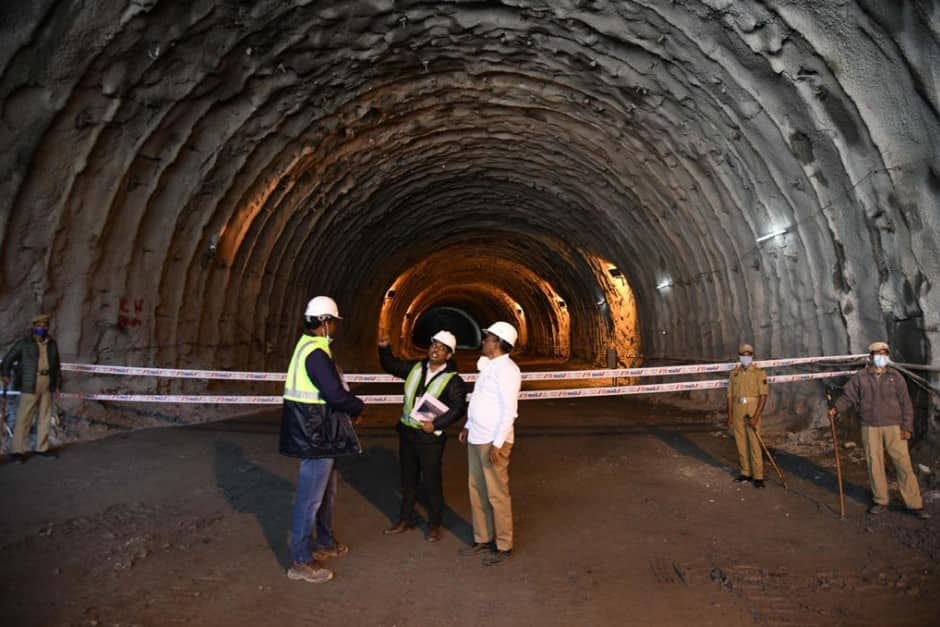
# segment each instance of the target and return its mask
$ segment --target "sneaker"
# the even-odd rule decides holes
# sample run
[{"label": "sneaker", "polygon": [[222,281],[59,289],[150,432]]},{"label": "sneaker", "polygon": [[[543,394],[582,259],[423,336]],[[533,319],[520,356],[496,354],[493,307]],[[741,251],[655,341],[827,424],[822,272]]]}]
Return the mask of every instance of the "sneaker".
[{"label": "sneaker", "polygon": [[926,520],[931,518],[931,515],[922,508],[918,509],[910,510],[913,515],[917,518],[921,520]]},{"label": "sneaker", "polygon": [[300,580],[312,583],[324,583],[329,581],[333,578],[334,574],[331,570],[321,567],[314,562],[304,564],[302,563],[292,562],[290,567],[287,572],[288,578],[292,580]]},{"label": "sneaker", "polygon": [[753,483],[755,488],[765,488],[765,483],[763,479],[755,479]]},{"label": "sneaker", "polygon": [[512,555],[512,549],[508,550],[498,550],[489,554],[484,556],[481,563],[485,566],[490,566],[498,564],[505,560],[509,559]]},{"label": "sneaker", "polygon": [[473,556],[485,553],[492,552],[493,548],[490,543],[474,543],[472,546],[462,548],[458,552],[460,556]]},{"label": "sneaker", "polygon": [[317,549],[313,555],[314,560],[318,560],[318,561],[330,558],[343,556],[349,553],[349,547],[338,542],[335,542],[333,546],[328,548]]},{"label": "sneaker", "polygon": [[747,482],[751,480],[752,479],[748,476],[741,474],[734,479],[733,478],[733,482],[738,483]]},{"label": "sneaker", "polygon": [[432,526],[428,529],[426,538],[427,542],[432,543],[438,542],[442,539],[442,535],[441,530],[439,526]]},{"label": "sneaker", "polygon": [[58,459],[58,453],[52,449],[45,451],[37,451],[36,454],[44,458],[49,459]]},{"label": "sneaker", "polygon": [[867,510],[868,514],[873,515],[877,515],[887,511],[887,506],[875,503]]},{"label": "sneaker", "polygon": [[384,535],[393,535],[398,534],[414,529],[414,525],[403,521],[399,521],[393,526],[382,531]]},{"label": "sneaker", "polygon": [[25,454],[17,453],[12,454],[12,459],[18,464],[26,464],[27,457]]}]

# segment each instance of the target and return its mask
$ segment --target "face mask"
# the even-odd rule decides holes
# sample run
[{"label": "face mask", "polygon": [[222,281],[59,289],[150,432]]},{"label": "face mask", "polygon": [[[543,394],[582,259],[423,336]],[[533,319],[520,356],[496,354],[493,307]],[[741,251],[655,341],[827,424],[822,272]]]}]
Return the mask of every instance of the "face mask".
[{"label": "face mask", "polygon": [[489,365],[490,359],[484,356],[480,356],[477,362],[476,367],[477,365],[477,370],[481,372]]},{"label": "face mask", "polygon": [[885,355],[878,354],[873,356],[873,363],[876,368],[883,368],[887,366],[889,362],[889,357]]},{"label": "face mask", "polygon": [[752,363],[753,359],[753,357],[748,355],[742,355],[738,357],[742,366],[747,367]]},{"label": "face mask", "polygon": [[40,338],[44,338],[46,337],[48,333],[48,329],[44,328],[34,328],[33,333],[36,337]]}]

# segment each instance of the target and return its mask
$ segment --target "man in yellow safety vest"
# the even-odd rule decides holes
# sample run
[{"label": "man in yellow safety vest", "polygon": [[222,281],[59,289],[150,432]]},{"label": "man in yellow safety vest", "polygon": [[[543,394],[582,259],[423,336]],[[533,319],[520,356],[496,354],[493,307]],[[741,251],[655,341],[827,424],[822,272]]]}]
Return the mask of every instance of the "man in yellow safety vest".
[{"label": "man in yellow safety vest", "polygon": [[[333,535],[332,522],[336,488],[334,461],[336,457],[360,454],[361,448],[351,421],[362,413],[363,402],[349,392],[334,363],[330,343],[340,318],[336,303],[329,297],[319,296],[309,301],[304,315],[305,331],[296,345],[288,370],[285,384],[279,447],[281,454],[301,458],[297,489],[293,511],[289,546],[291,562],[287,575],[291,579],[320,583],[331,580],[334,573],[320,564],[321,560],[346,554],[350,548],[337,542]],[[311,548],[311,534],[315,537]]]},{"label": "man in yellow safety vest", "polygon": [[[389,345],[390,340],[387,333],[381,333],[378,341],[380,362],[385,371],[405,380],[403,410],[396,426],[399,436],[399,453],[402,499],[398,522],[383,532],[387,535],[401,533],[414,528],[414,511],[420,474],[423,478],[428,492],[428,528],[426,537],[428,542],[440,541],[443,503],[442,478],[442,457],[446,439],[445,429],[464,416],[466,404],[466,387],[452,359],[457,343],[455,336],[444,329],[433,336],[425,359],[405,362],[394,355]],[[428,396],[439,400],[444,404],[436,411],[414,413],[415,403]]]}]

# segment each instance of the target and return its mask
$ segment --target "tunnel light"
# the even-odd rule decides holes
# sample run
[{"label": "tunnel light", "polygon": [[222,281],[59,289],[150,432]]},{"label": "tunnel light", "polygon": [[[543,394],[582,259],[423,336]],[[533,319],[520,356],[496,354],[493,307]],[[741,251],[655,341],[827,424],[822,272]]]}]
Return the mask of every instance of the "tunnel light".
[{"label": "tunnel light", "polygon": [[787,232],[787,227],[782,229],[777,229],[770,233],[759,237],[756,240],[757,243],[761,243],[763,242],[784,234]]},{"label": "tunnel light", "polygon": [[656,286],[657,291],[658,290],[665,290],[673,286],[673,282],[669,279],[665,279]]}]

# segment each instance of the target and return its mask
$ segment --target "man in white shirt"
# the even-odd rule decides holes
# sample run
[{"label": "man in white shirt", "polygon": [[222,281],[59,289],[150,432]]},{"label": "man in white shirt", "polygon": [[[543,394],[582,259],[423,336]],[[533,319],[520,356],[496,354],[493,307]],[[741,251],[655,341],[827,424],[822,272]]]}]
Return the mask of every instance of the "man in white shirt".
[{"label": "man in white shirt", "polygon": [[513,541],[511,501],[509,489],[509,460],[514,437],[513,425],[517,416],[518,400],[521,384],[521,373],[516,363],[508,357],[518,338],[516,329],[507,322],[496,322],[484,330],[482,356],[478,362],[479,373],[468,408],[468,420],[459,437],[460,441],[468,444],[469,489],[474,533],[474,545],[460,550],[461,555],[469,556],[483,554],[483,564],[487,566],[497,564],[511,556]]}]

